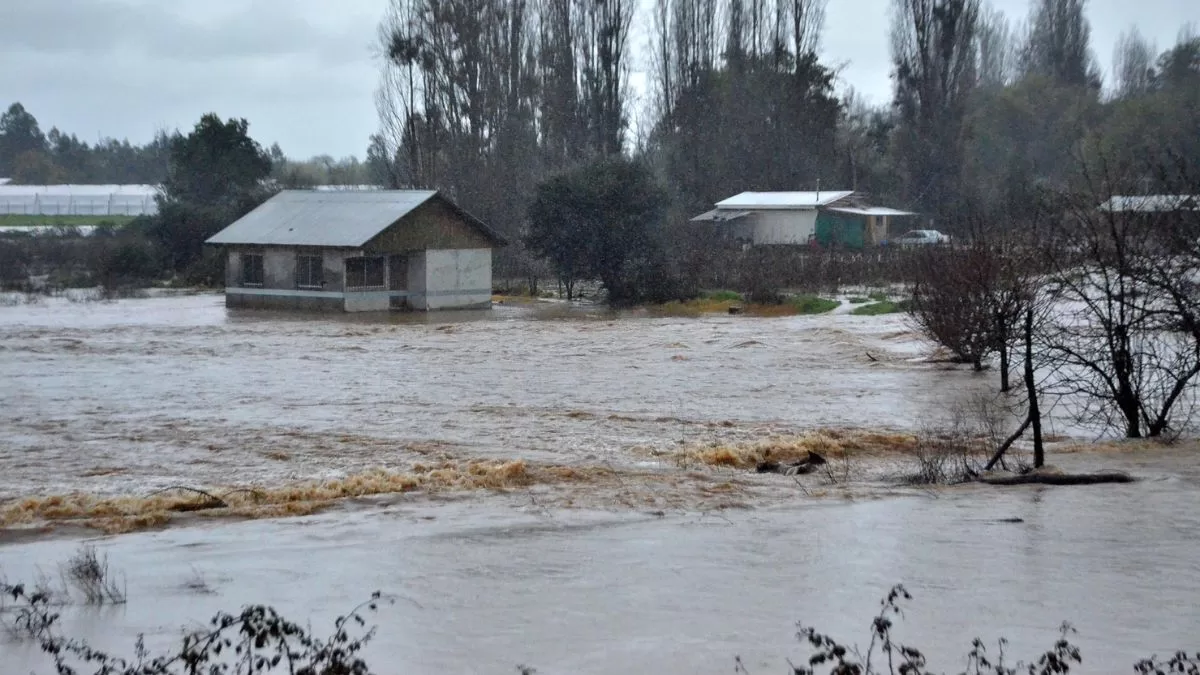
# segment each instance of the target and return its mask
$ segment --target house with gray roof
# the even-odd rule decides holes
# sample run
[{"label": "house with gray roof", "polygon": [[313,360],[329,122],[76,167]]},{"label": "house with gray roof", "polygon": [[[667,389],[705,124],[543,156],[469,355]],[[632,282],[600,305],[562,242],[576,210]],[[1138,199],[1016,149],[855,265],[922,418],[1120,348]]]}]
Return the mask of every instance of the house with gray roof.
[{"label": "house with gray roof", "polygon": [[784,192],[743,192],[716,203],[715,208],[693,218],[693,222],[713,224],[721,235],[747,245],[813,245],[855,248],[886,243],[891,236],[892,220],[899,218],[908,218],[918,215],[912,212],[867,204],[864,196],[853,191],[836,190],[832,191]]},{"label": "house with gray roof", "polygon": [[400,309],[426,310],[491,307],[492,250],[507,243],[503,237],[436,191],[414,190],[327,191],[313,190],[284,190],[206,241],[226,248],[226,306],[233,307],[355,312]]}]

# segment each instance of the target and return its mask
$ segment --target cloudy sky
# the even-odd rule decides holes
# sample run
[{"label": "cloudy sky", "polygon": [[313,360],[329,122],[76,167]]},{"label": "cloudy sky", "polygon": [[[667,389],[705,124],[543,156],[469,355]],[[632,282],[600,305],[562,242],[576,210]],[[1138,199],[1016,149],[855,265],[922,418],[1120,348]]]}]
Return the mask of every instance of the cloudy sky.
[{"label": "cloudy sky", "polygon": [[[248,118],[253,136],[265,145],[278,142],[291,157],[363,155],[368,135],[376,128],[373,95],[380,65],[372,46],[387,0],[0,0],[0,106],[19,100],[37,117],[44,131],[55,125],[90,141],[106,135],[143,143],[158,129],[189,128],[205,112]],[[889,98],[888,24],[890,0],[829,0],[823,46],[824,58],[840,67],[840,85],[852,87],[869,99],[881,102]],[[1094,51],[1107,69],[1118,33],[1134,24],[1161,49],[1173,43],[1182,24],[1200,24],[1200,0],[1090,0]],[[1024,19],[1030,0],[990,0],[1014,20]],[[644,47],[648,30],[635,30],[637,47]]]}]

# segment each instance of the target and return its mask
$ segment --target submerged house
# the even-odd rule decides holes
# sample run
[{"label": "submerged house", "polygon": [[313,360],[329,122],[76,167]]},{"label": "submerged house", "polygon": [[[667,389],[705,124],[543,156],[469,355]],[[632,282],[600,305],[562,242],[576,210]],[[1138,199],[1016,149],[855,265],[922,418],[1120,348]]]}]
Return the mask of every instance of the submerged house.
[{"label": "submerged house", "polygon": [[507,244],[503,237],[435,191],[411,190],[338,191],[290,190],[282,191],[205,242],[226,248],[226,306],[338,311],[426,310],[491,306],[492,249]]},{"label": "submerged house", "polygon": [[712,223],[721,234],[748,245],[813,245],[856,248],[886,243],[891,235],[891,219],[915,216],[913,212],[868,205],[861,196],[852,191],[817,191],[813,192],[744,192],[717,203],[714,209],[695,217],[691,221]]}]

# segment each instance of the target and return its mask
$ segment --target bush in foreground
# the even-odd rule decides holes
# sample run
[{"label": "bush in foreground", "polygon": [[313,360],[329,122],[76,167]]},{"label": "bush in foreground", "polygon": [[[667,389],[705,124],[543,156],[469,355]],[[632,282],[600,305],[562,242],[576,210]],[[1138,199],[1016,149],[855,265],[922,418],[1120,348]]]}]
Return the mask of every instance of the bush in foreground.
[{"label": "bush in foreground", "polygon": [[[375,627],[368,628],[363,613],[376,610],[381,595],[377,592],[346,615],[336,618],[333,634],[326,638],[317,637],[309,629],[286,619],[269,606],[249,605],[236,614],[217,613],[206,628],[185,635],[179,648],[160,655],[151,655],[139,635],[132,661],[113,656],[56,634],[59,617],[50,596],[41,590],[27,591],[22,585],[10,586],[0,582],[0,595],[16,604],[12,607],[0,606],[0,615],[14,636],[35,639],[53,660],[58,675],[246,675],[281,672],[297,675],[371,675],[371,668],[359,654],[375,633]],[[811,651],[802,665],[788,661],[792,675],[933,675],[921,650],[894,641],[894,618],[901,615],[901,602],[912,598],[902,585],[895,586],[883,601],[881,610],[871,621],[869,644],[864,652],[801,624],[796,637]],[[1069,641],[1074,629],[1065,623],[1052,647],[1033,661],[1009,664],[1005,639],[999,640],[996,654],[989,653],[982,639],[974,640],[960,675],[1051,675],[1068,673],[1083,660],[1079,649]],[[1132,671],[1138,675],[1200,675],[1200,654],[1180,651],[1165,660],[1153,657],[1135,663]],[[748,673],[739,656],[735,658],[736,672]],[[524,664],[516,669],[524,675],[538,672]],[[13,630],[13,620],[23,630]]]},{"label": "bush in foreground", "polygon": [[376,610],[381,595],[377,592],[346,615],[336,618],[333,635],[318,638],[309,628],[285,619],[272,607],[257,605],[246,606],[237,614],[217,613],[207,627],[185,635],[179,647],[158,655],[151,654],[139,635],[133,659],[117,657],[92,648],[87,643],[61,636],[56,631],[60,616],[54,609],[52,595],[40,590],[27,591],[23,585],[12,586],[0,583],[0,593],[14,606],[6,609],[5,620],[12,636],[35,639],[43,651],[53,659],[56,674],[63,675],[240,675],[281,672],[297,675],[370,675],[371,669],[359,654],[374,635],[375,628],[367,628],[363,613]]}]

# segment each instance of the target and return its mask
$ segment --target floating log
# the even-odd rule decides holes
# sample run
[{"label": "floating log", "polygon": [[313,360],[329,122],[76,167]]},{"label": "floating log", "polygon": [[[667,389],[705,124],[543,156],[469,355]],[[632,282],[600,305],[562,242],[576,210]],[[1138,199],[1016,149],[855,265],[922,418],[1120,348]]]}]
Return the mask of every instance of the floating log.
[{"label": "floating log", "polygon": [[1119,472],[1103,472],[1088,474],[1041,473],[1032,473],[1021,475],[983,476],[978,480],[986,484],[1000,486],[1038,484],[1063,486],[1104,484],[1115,483],[1130,483],[1135,482],[1135,478],[1127,474]]}]

